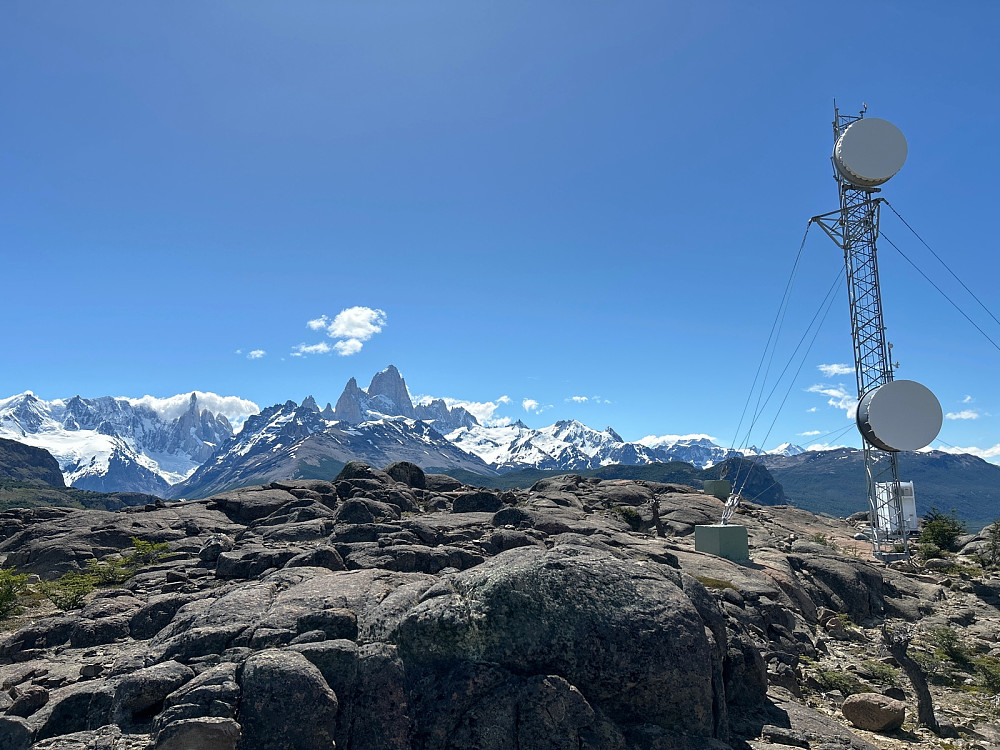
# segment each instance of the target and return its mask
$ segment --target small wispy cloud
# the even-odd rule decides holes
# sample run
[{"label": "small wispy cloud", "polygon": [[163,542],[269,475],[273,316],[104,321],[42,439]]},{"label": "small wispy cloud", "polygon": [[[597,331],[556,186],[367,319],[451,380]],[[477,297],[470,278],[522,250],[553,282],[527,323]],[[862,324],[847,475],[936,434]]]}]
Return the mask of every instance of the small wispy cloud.
[{"label": "small wispy cloud", "polygon": [[262,358],[266,355],[266,351],[261,349],[256,349],[251,351],[246,355],[247,359],[255,360]]},{"label": "small wispy cloud", "polygon": [[973,402],[974,400],[972,396],[970,395],[966,395],[961,401],[961,403],[965,404],[969,404]]},{"label": "small wispy cloud", "polygon": [[537,414],[539,414],[554,407],[552,404],[543,405],[535,399],[525,398],[527,399],[522,400],[522,406],[525,411]]},{"label": "small wispy cloud", "polygon": [[959,412],[949,412],[945,414],[945,418],[951,420],[974,420],[979,418],[980,414],[974,410],[963,410]]},{"label": "small wispy cloud", "polygon": [[569,398],[568,397],[567,401],[571,401],[577,403],[583,403],[587,402],[591,399],[586,396],[573,396]]},{"label": "small wispy cloud", "polygon": [[799,436],[806,437],[810,437],[815,436],[821,434],[821,430],[813,430],[809,431],[798,433]]},{"label": "small wispy cloud", "polygon": [[817,365],[817,369],[826,377],[832,377],[849,374],[854,372],[854,368],[846,364],[834,363],[836,364],[821,364]]},{"label": "small wispy cloud", "polygon": [[325,342],[320,342],[316,344],[308,345],[304,343],[294,346],[291,355],[297,357],[314,354],[328,354],[331,350],[330,345]]},{"label": "small wispy cloud", "polygon": [[858,402],[856,398],[852,395],[841,385],[834,386],[821,384],[808,387],[806,392],[817,393],[828,397],[827,404],[836,408],[844,410],[848,417],[854,418]]},{"label": "small wispy cloud", "polygon": [[316,331],[325,331],[327,336],[337,340],[332,347],[324,342],[311,345],[301,344],[293,348],[292,356],[302,356],[310,354],[326,354],[334,351],[341,356],[350,356],[361,351],[365,342],[369,341],[374,335],[380,333],[386,324],[387,314],[381,309],[359,306],[354,306],[343,310],[331,319],[325,314],[305,322],[308,329]]},{"label": "small wispy cloud", "polygon": [[805,411],[808,413],[814,413],[818,411],[817,407],[812,407],[808,409]]}]

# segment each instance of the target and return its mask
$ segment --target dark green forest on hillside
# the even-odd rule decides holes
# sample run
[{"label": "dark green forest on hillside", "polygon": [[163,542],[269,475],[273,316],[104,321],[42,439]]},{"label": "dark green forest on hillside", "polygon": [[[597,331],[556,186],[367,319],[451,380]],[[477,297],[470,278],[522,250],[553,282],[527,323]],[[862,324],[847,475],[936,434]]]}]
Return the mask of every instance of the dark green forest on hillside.
[{"label": "dark green forest on hillside", "polygon": [[18,508],[51,507],[50,506],[107,510],[115,510],[128,506],[151,504],[160,499],[150,495],[129,492],[113,493],[103,493],[72,488],[47,486],[37,482],[24,482],[0,478],[0,511]]}]

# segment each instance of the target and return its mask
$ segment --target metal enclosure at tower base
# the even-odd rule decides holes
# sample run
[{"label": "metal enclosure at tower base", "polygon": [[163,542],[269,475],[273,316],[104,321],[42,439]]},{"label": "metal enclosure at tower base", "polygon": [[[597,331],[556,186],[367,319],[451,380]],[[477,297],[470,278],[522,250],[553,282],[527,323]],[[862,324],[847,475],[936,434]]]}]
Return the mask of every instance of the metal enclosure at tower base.
[{"label": "metal enclosure at tower base", "polygon": [[[919,527],[919,523],[916,511],[913,483],[900,481],[895,485],[889,482],[877,483],[875,489],[879,499],[877,506],[879,514],[878,523],[879,528],[898,536],[916,533]],[[898,505],[900,512],[900,517],[894,517],[891,511]],[[895,491],[897,497],[892,497]]]}]

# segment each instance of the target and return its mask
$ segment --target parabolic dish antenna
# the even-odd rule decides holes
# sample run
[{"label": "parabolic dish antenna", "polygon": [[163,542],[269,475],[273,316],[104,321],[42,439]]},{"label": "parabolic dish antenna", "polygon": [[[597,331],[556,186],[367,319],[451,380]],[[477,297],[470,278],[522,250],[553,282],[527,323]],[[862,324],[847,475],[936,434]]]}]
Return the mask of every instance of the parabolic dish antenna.
[{"label": "parabolic dish antenna", "polygon": [[934,394],[924,386],[914,381],[900,380],[890,382],[873,389],[862,397],[857,410],[857,424],[862,435],[870,444],[883,450],[893,452],[918,450],[927,446],[937,437],[943,422],[942,409]]},{"label": "parabolic dish antenna", "polygon": [[847,127],[836,142],[833,157],[835,167],[843,178],[856,187],[874,187],[885,183],[901,169],[907,157],[907,142],[901,131],[893,124],[883,119],[875,118],[858,119]]}]

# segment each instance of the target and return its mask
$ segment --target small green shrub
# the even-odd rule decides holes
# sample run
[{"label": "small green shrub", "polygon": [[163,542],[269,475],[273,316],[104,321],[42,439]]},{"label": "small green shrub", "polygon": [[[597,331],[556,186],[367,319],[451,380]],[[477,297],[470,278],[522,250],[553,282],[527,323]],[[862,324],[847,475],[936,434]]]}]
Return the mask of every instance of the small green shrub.
[{"label": "small green shrub", "polygon": [[130,567],[128,559],[108,559],[101,561],[91,559],[86,562],[86,573],[94,578],[95,584],[99,586],[116,585],[123,583],[134,575],[134,569]]},{"label": "small green shrub", "polygon": [[977,562],[985,569],[991,569],[1000,567],[1000,519],[996,519],[991,526],[986,529],[984,542],[978,551],[974,556]]},{"label": "small green shrub", "polygon": [[853,622],[848,614],[843,612],[835,614],[836,619],[840,621],[845,628],[851,628],[856,627],[855,623]]},{"label": "small green shrub", "polygon": [[832,670],[824,670],[816,672],[816,677],[817,681],[821,686],[824,692],[839,690],[845,697],[850,695],[874,691],[851,674],[847,672]]},{"label": "small green shrub", "polygon": [[930,642],[936,646],[935,653],[939,658],[947,659],[958,664],[965,664],[969,662],[969,655],[956,630],[945,625],[930,632]]},{"label": "small green shrub", "polygon": [[829,542],[827,535],[823,533],[815,533],[810,537],[810,541],[816,544],[824,546],[828,546]]},{"label": "small green shrub", "polygon": [[930,542],[918,542],[917,549],[917,554],[920,559],[924,560],[944,558],[945,553],[937,545]]},{"label": "small green shrub", "polygon": [[136,537],[132,537],[133,551],[128,557],[128,562],[131,567],[136,568],[157,563],[169,552],[169,546],[166,542],[158,543],[142,540]]},{"label": "small green shrub", "polygon": [[40,584],[40,589],[44,596],[50,600],[58,609],[63,610],[76,609],[82,607],[86,596],[95,588],[96,581],[93,575],[77,571],[70,571],[56,580]]},{"label": "small green shrub", "polygon": [[966,531],[964,523],[959,520],[954,509],[948,514],[943,513],[933,506],[924,517],[925,524],[918,539],[918,544],[930,543],[945,551],[951,551],[956,540]]},{"label": "small green shrub", "polygon": [[898,674],[897,670],[887,664],[873,660],[867,660],[861,664],[861,669],[866,677],[870,676],[870,679],[882,685],[890,685],[895,684]]},{"label": "small green shrub", "polygon": [[982,679],[985,686],[990,692],[996,693],[1000,693],[1000,658],[985,656],[974,660],[973,664],[976,671]]},{"label": "small green shrub", "polygon": [[612,509],[622,520],[626,522],[633,531],[640,531],[642,524],[642,516],[635,508],[628,506],[617,506]]},{"label": "small green shrub", "polygon": [[28,575],[17,573],[15,567],[0,569],[0,622],[20,612],[19,599],[26,589]]}]

